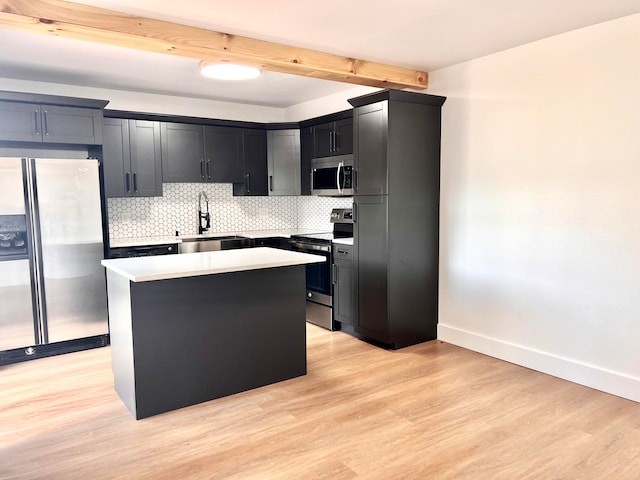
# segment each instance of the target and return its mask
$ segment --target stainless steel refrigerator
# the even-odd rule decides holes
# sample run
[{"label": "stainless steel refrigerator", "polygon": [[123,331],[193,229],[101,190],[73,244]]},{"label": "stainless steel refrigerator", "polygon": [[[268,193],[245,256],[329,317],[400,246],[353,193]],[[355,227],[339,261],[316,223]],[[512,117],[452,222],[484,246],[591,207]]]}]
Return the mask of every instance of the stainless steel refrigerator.
[{"label": "stainless steel refrigerator", "polygon": [[86,159],[33,159],[0,157],[0,364],[4,364],[108,344],[108,330],[105,275],[100,263],[104,253],[102,213],[98,161]]}]

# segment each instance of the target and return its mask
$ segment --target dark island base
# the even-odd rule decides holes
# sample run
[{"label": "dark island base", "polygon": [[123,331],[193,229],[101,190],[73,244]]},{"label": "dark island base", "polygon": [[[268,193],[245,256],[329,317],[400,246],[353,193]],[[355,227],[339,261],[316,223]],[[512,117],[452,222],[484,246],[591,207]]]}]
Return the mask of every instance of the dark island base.
[{"label": "dark island base", "polygon": [[116,391],[135,418],[139,419],[292,378],[306,374],[305,279],[305,265],[135,283],[108,270],[112,355],[112,364]]}]

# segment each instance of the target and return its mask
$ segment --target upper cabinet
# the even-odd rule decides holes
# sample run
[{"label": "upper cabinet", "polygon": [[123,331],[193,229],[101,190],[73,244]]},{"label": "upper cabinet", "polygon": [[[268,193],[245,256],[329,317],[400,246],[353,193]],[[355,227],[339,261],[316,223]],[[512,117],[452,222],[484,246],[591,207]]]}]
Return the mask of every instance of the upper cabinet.
[{"label": "upper cabinet", "polygon": [[233,194],[237,196],[264,196],[268,195],[267,142],[267,134],[265,130],[253,129],[245,129],[243,132],[243,179],[242,183],[233,183]]},{"label": "upper cabinet", "polygon": [[301,176],[301,195],[311,195],[311,160],[314,156],[314,127],[308,127],[304,127],[300,129],[301,141],[301,156],[300,160]]},{"label": "upper cabinet", "polygon": [[225,183],[242,182],[243,178],[242,147],[242,129],[234,127],[224,127],[165,122],[161,124],[163,182],[216,182]]},{"label": "upper cabinet", "polygon": [[87,108],[68,106],[16,102],[10,101],[0,101],[0,141],[42,142],[71,144],[98,145],[102,143],[102,110],[97,108]]},{"label": "upper cabinet", "polygon": [[317,125],[313,127],[314,133],[314,142],[313,157],[323,157],[348,154],[353,153],[353,119],[350,117]]},{"label": "upper cabinet", "polygon": [[353,153],[353,110],[349,109],[300,122],[301,150],[300,166],[301,182],[301,195],[311,195],[311,159],[316,158],[328,157]]},{"label": "upper cabinet", "polygon": [[387,138],[388,102],[383,101],[354,109],[354,127],[357,132],[354,148],[354,166],[356,170],[356,179],[354,191],[356,195],[379,195],[388,193],[387,178],[388,165]]},{"label": "upper cabinet", "polygon": [[207,181],[205,176],[204,139],[204,130],[202,125],[162,122],[161,128],[162,173],[164,182],[181,182],[190,183]]},{"label": "upper cabinet", "polygon": [[104,118],[103,158],[105,185],[105,193],[108,198],[137,196],[141,197],[156,196],[162,196],[162,180],[160,126],[159,122],[140,120],[112,118]]},{"label": "upper cabinet", "polygon": [[204,126],[204,139],[207,181],[223,183],[234,182],[241,182],[243,178],[242,145],[242,129],[233,127]]},{"label": "upper cabinet", "polygon": [[300,133],[299,129],[288,129],[284,130],[268,130],[267,135],[268,182],[268,195],[272,196],[281,195],[300,195]]}]

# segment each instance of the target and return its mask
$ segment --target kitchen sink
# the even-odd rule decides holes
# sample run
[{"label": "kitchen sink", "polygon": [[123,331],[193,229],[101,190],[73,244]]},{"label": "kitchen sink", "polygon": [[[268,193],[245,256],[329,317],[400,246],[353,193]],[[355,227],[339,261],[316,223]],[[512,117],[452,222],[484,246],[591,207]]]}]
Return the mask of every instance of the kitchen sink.
[{"label": "kitchen sink", "polygon": [[179,245],[179,253],[191,253],[213,251],[226,250],[250,247],[253,246],[253,240],[248,238],[236,236],[224,236],[222,237],[215,237],[205,238],[201,237],[193,238],[183,238],[182,241]]}]

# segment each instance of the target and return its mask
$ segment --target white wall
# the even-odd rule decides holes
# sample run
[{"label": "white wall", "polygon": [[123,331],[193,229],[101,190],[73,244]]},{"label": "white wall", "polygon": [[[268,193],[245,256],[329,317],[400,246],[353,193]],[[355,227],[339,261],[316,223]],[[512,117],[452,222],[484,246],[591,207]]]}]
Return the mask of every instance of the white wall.
[{"label": "white wall", "polygon": [[347,99],[349,99],[381,90],[373,87],[359,86],[354,86],[353,88],[345,91],[330,95],[314,100],[289,107],[284,110],[285,121],[295,122],[345,110],[352,108]]},{"label": "white wall", "polygon": [[280,108],[259,106],[226,102],[136,92],[120,90],[67,85],[0,78],[0,90],[4,90],[97,99],[110,100],[107,109],[161,114],[259,122],[284,122],[284,110]]},{"label": "white wall", "polygon": [[557,36],[432,73],[430,92],[447,96],[443,111],[439,339],[625,397],[640,400],[640,14]]}]

